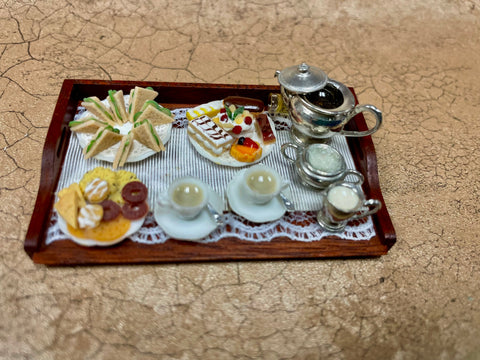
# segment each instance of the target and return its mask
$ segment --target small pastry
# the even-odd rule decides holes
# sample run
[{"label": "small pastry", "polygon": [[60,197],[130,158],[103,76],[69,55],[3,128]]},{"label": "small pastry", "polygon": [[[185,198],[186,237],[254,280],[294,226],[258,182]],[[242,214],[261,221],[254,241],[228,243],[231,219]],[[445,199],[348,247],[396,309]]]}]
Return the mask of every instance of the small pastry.
[{"label": "small pastry", "polygon": [[129,220],[136,220],[146,216],[149,210],[149,209],[148,205],[146,201],[143,202],[134,204],[132,203],[128,203],[128,202],[123,205],[121,210],[124,217]]},{"label": "small pastry", "polygon": [[262,153],[262,149],[260,145],[256,142],[250,138],[246,137],[240,137],[232,146],[230,151],[230,155],[237,160],[241,162],[253,162],[257,160],[261,157]]},{"label": "small pastry", "polygon": [[96,204],[88,204],[80,208],[78,216],[78,224],[81,229],[93,228],[97,227],[100,223],[103,217],[103,206]]},{"label": "small pastry", "polygon": [[133,181],[126,184],[121,191],[122,197],[125,201],[133,204],[140,203],[146,200],[148,195],[148,190],[146,186],[142,182],[138,181]]},{"label": "small pastry", "polygon": [[229,106],[231,107],[222,108],[216,118],[213,119],[215,123],[216,123],[220,126],[225,130],[229,131],[234,137],[242,135],[245,136],[245,134],[254,128],[254,123],[255,117],[250,111],[246,110],[242,107],[237,108],[233,105]]},{"label": "small pastry", "polygon": [[114,220],[115,219],[119,216],[121,212],[121,208],[120,205],[115,202],[111,200],[104,200],[100,205],[102,206],[103,210],[103,214],[102,221],[106,221],[105,222]]},{"label": "small pastry", "polygon": [[261,113],[264,109],[264,104],[262,100],[245,97],[237,96],[227,96],[223,101],[225,107],[229,107],[229,106],[233,105],[238,108],[238,107],[242,107],[250,112],[255,113]]},{"label": "small pastry", "polygon": [[91,203],[100,203],[108,197],[110,193],[109,185],[107,181],[100,178],[96,178],[89,182],[85,188],[84,194],[86,199]]},{"label": "small pastry", "polygon": [[234,118],[234,125],[232,129],[232,132],[237,135],[240,135],[241,133],[245,133],[252,129],[254,126],[254,119],[255,119],[254,115],[247,110],[243,110],[243,112],[238,115]]},{"label": "small pastry", "polygon": [[111,193],[116,192],[115,181],[117,174],[116,172],[108,168],[102,167],[99,166],[85,173],[79,183],[79,186],[82,192],[82,196],[84,196],[85,190],[88,184],[96,178],[99,178],[108,182]]}]

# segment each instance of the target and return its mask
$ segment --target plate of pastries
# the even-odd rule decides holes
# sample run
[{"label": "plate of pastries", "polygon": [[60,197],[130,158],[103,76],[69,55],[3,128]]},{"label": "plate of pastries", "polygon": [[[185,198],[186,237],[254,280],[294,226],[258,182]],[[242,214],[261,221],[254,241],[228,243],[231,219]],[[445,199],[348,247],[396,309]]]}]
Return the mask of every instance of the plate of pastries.
[{"label": "plate of pastries", "polygon": [[206,158],[217,164],[234,167],[239,167],[260,162],[272,151],[276,142],[276,134],[273,121],[265,112],[264,105],[261,100],[237,96],[230,96],[220,100],[213,101],[195,107],[187,111],[188,127],[187,131],[189,139],[196,151]]},{"label": "plate of pastries", "polygon": [[148,195],[148,188],[137,177],[134,173],[123,170],[116,171],[102,167],[98,167],[85,173],[79,182],[73,182],[68,186],[60,190],[57,194],[57,200],[54,207],[58,215],[58,224],[61,231],[69,236],[75,243],[85,246],[110,246],[120,242],[137,231],[142,227],[144,220],[150,209],[147,199]]}]

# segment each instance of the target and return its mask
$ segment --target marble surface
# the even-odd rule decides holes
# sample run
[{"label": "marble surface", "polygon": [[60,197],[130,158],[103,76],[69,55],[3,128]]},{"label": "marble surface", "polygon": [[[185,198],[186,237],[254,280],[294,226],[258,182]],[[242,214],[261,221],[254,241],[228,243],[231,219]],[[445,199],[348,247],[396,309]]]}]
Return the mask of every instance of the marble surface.
[{"label": "marble surface", "polygon": [[[0,310],[0,359],[469,359],[480,359],[480,181],[480,96],[480,4],[478,0],[370,1],[216,0],[186,1],[0,1]],[[60,89],[64,78],[114,79],[230,83],[275,84],[274,71],[305,61],[322,68],[329,76],[355,88],[361,102],[375,104],[384,111],[385,124],[373,138],[378,157],[381,187],[399,239],[387,255],[377,259],[255,262],[66,268],[47,268],[33,263],[23,250],[23,241],[33,210],[39,183],[42,147]]]}]

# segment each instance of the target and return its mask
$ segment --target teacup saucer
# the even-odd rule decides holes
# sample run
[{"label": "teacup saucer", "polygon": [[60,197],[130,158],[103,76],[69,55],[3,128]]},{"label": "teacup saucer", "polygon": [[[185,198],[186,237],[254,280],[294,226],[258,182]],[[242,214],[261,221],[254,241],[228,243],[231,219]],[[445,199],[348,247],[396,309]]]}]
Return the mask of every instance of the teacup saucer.
[{"label": "teacup saucer", "polygon": [[[241,187],[243,176],[245,169],[237,173],[237,175],[229,182],[227,189],[227,198],[231,209],[237,214],[252,222],[259,223],[263,223],[273,221],[279,219],[285,214],[286,210],[281,199],[275,196],[272,200],[265,204],[260,205],[252,203],[245,199],[245,198],[241,192]],[[291,195],[288,186],[283,192],[288,197]]]},{"label": "teacup saucer", "polygon": [[[196,241],[200,240],[208,235],[217,228],[217,224],[210,214],[207,208],[203,209],[197,217],[191,220],[184,219],[178,216],[178,214],[169,207],[160,205],[157,202],[154,213],[154,217],[157,223],[168,236],[175,239],[182,240]],[[210,188],[209,189],[209,199],[210,203],[220,214],[223,213],[223,201],[221,197]]]}]

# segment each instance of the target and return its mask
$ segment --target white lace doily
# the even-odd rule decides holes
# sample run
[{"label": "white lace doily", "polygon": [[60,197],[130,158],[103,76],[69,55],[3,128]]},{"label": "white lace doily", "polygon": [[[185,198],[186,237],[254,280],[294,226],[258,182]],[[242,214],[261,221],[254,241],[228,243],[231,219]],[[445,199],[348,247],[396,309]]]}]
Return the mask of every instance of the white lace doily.
[{"label": "white lace doily", "polygon": [[[292,199],[298,211],[287,213],[280,219],[266,224],[252,224],[232,212],[225,213],[225,225],[218,228],[201,242],[208,243],[214,242],[226,237],[237,237],[243,240],[258,242],[269,241],[277,237],[287,237],[295,241],[317,241],[327,236],[333,235],[341,239],[354,240],[368,240],[375,236],[375,230],[371,217],[349,223],[342,233],[330,233],[322,230],[315,220],[317,211],[321,206],[321,198],[318,190],[307,188],[301,184],[296,174],[294,166],[284,159],[280,151],[281,145],[290,141],[289,130],[290,122],[286,118],[280,121],[276,120],[277,140],[274,151],[262,162],[276,169],[285,179],[289,179]],[[189,142],[186,127],[188,121],[185,116],[187,109],[172,110],[175,117],[170,140],[166,146],[166,151],[136,163],[127,163],[124,169],[135,173],[145,184],[149,190],[148,202],[153,205],[158,196],[166,190],[171,182],[178,177],[190,175],[198,178],[207,183],[223,198],[228,184],[241,168],[234,168],[217,165],[199,155]],[[86,172],[98,166],[111,166],[110,164],[94,159],[84,160],[81,149],[75,136],[71,136],[58,186],[57,191],[75,182],[79,182]],[[143,227],[129,238],[133,241],[145,244],[162,244],[169,238],[156,223],[152,214],[148,214]],[[345,138],[340,136],[332,138],[330,145],[336,148],[344,157],[348,168],[354,169],[354,163]],[[46,244],[65,239],[57,224],[55,211],[53,212],[46,238]]]}]

